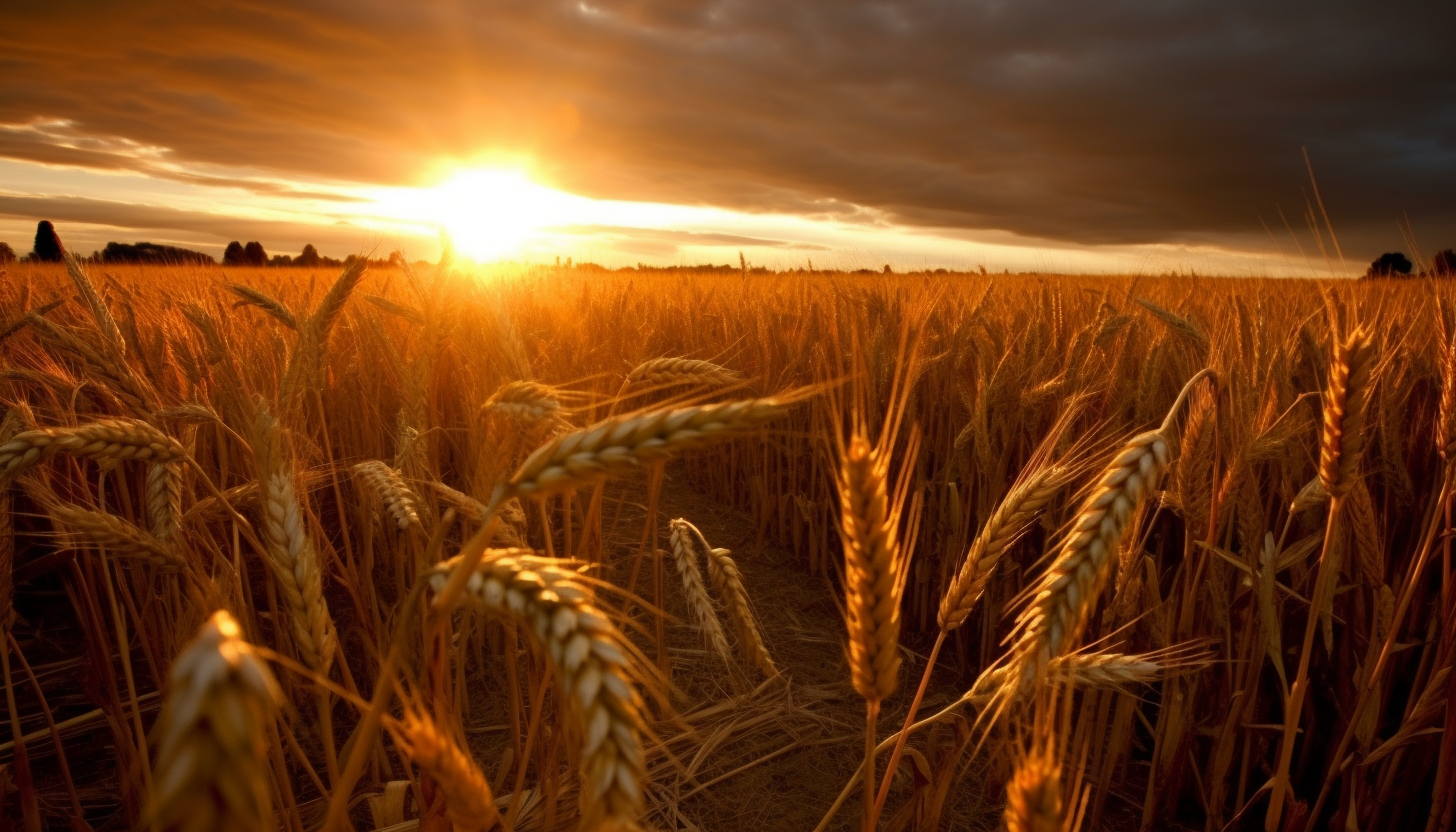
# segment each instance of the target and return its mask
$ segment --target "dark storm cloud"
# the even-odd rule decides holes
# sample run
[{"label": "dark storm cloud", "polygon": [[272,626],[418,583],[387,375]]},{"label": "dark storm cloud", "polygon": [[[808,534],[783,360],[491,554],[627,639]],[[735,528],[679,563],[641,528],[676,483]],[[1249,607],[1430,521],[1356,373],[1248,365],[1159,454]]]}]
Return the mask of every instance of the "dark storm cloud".
[{"label": "dark storm cloud", "polygon": [[[536,156],[553,182],[586,194],[957,228],[985,228],[1084,244],[1248,238],[1263,214],[1282,235],[1276,204],[1302,227],[1304,170],[1299,147],[1309,146],[1329,209],[1353,254],[1398,240],[1393,219],[1404,209],[1422,230],[1451,231],[1456,212],[1456,4],[1271,3],[1249,0],[1156,3],[948,0],[890,4],[815,0],[502,2],[162,4],[62,2],[7,7],[0,22],[0,123],[22,125],[40,117],[67,120],[81,133],[170,149],[170,161],[239,166],[293,176],[387,183],[410,183],[440,157],[467,158],[484,146]],[[0,136],[0,155],[101,167],[143,164],[111,148],[21,148]]]}]

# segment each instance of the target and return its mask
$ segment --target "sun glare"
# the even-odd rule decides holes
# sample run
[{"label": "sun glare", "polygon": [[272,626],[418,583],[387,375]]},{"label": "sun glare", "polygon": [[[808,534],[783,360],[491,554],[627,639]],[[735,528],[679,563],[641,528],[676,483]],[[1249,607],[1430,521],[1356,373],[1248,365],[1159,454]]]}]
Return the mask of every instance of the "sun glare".
[{"label": "sun glare", "polygon": [[381,198],[387,209],[399,218],[431,223],[445,230],[459,253],[480,261],[509,258],[519,254],[523,246],[538,229],[559,222],[562,206],[571,196],[534,182],[521,170],[480,168],[459,170],[434,187],[394,192]]}]

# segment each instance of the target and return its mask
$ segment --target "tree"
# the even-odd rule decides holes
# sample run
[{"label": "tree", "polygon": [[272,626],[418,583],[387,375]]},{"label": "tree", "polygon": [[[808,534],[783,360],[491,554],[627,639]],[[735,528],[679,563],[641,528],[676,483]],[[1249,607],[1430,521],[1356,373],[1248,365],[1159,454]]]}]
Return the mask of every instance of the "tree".
[{"label": "tree", "polygon": [[47,220],[43,220],[38,223],[31,258],[39,262],[61,262],[64,258],[64,248],[58,235],[52,223]]},{"label": "tree", "polygon": [[104,263],[131,263],[154,264],[205,264],[210,265],[215,262],[212,257],[204,253],[176,247],[146,242],[127,244],[112,241],[108,243],[105,249],[100,252],[100,261]]},{"label": "tree", "polygon": [[0,242],[0,266],[14,262],[16,258],[14,251],[8,243]]},{"label": "tree", "polygon": [[1409,275],[1412,269],[1412,264],[1404,255],[1398,252],[1392,252],[1383,254],[1370,264],[1366,277],[1381,277],[1404,276]]},{"label": "tree", "polygon": [[299,255],[293,259],[293,265],[297,266],[314,267],[321,265],[321,259],[315,247],[311,244],[307,244]]},{"label": "tree", "polygon": [[226,266],[234,266],[246,264],[244,249],[241,243],[235,240],[230,242],[226,247],[223,256],[222,263]]},{"label": "tree", "polygon": [[1433,262],[1433,271],[1436,276],[1447,277],[1456,277],[1456,250],[1446,249],[1434,255]]},{"label": "tree", "polygon": [[261,243],[257,241],[249,241],[244,248],[244,264],[252,266],[265,266],[268,262],[268,256]]}]

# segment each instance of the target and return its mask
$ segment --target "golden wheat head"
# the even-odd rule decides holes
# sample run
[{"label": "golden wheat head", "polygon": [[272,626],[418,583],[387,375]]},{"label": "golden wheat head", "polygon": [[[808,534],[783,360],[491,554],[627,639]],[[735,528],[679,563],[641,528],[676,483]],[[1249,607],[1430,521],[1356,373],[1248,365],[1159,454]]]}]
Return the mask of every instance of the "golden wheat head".
[{"label": "golden wheat head", "polygon": [[278,700],[277,685],[268,667],[243,638],[237,622],[225,611],[216,612],[173,664],[166,697],[157,730],[158,751],[155,769],[155,790],[149,812],[154,829],[169,832],[248,832],[269,827],[272,817],[265,737]]}]

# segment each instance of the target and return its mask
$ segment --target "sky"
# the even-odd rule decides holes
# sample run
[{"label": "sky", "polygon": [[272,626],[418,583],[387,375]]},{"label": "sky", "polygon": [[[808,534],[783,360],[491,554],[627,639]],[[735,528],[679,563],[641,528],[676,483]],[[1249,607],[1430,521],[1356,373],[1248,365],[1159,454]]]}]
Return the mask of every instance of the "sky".
[{"label": "sky", "polygon": [[[229,240],[260,240],[271,253],[294,253],[310,242],[327,255],[401,250],[413,259],[438,257],[443,233],[465,257],[538,262],[565,256],[612,265],[750,262],[778,268],[950,268],[1055,272],[1275,274],[1357,272],[1384,250],[1429,256],[1456,243],[1456,2],[1033,0],[920,0],[868,3],[845,0],[559,0],[124,3],[52,1],[0,7],[0,239],[28,252],[37,219],[53,219],[69,247],[86,253],[110,240],[163,242],[219,254]],[[1316,204],[1305,150],[1325,209]]]}]

